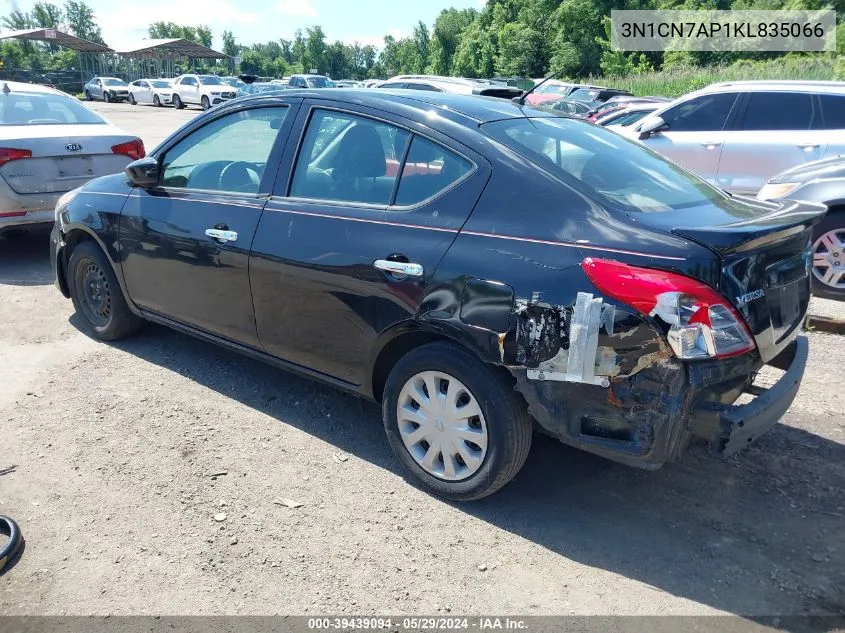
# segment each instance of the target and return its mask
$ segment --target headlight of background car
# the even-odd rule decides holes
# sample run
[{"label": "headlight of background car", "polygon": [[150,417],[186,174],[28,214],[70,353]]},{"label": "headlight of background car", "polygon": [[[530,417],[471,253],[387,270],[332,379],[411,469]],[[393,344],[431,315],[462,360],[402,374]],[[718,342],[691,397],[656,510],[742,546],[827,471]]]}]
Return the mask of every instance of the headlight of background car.
[{"label": "headlight of background car", "polygon": [[756,198],[762,200],[770,200],[782,198],[798,187],[801,183],[788,182],[786,183],[768,183],[763,186],[757,194]]},{"label": "headlight of background car", "polygon": [[211,94],[213,96],[220,96],[221,92],[217,91],[212,91]]},{"label": "headlight of background car", "polygon": [[56,204],[54,216],[57,222],[61,212],[78,194],[81,191],[81,187],[80,187],[67,192],[61,196],[58,200]]}]

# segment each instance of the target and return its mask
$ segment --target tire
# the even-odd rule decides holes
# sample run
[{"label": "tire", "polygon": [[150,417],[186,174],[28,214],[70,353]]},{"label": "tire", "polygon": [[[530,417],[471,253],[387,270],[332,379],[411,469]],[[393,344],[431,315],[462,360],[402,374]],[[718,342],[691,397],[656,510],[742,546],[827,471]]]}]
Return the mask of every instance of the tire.
[{"label": "tire", "polygon": [[[813,235],[813,268],[811,280],[812,292],[815,296],[827,299],[845,301],[845,209],[832,209],[815,228]],[[832,279],[833,283],[823,281],[824,273],[834,267],[842,276],[838,279]],[[821,241],[825,235],[839,241],[840,248],[831,249]],[[825,261],[826,265],[817,267],[815,263],[820,256]]]},{"label": "tire", "polygon": [[211,106],[210,102],[207,96],[203,96],[201,100],[201,106],[204,111],[208,110]]},{"label": "tire", "polygon": [[134,96],[134,94],[130,93],[128,100],[131,105],[137,105],[137,102]]},{"label": "tire", "polygon": [[174,94],[173,97],[173,104],[176,109],[182,109],[186,106],[185,105],[178,94]]},{"label": "tire", "polygon": [[108,103],[112,102],[111,95],[108,91],[104,91],[103,96],[103,100]]},{"label": "tire", "polygon": [[[409,475],[426,490],[438,496],[459,501],[477,500],[495,492],[515,477],[524,464],[530,449],[533,425],[525,404],[518,395],[509,379],[456,345],[438,342],[425,345],[414,350],[399,360],[391,371],[385,386],[382,408],[384,426],[391,448]],[[465,401],[463,407],[472,407],[474,401],[482,415],[466,418],[467,422],[452,427],[447,409],[442,410],[424,437],[449,439],[448,428],[458,428],[483,434],[475,442],[461,440],[464,454],[480,460],[480,465],[459,458],[454,443],[449,450],[451,469],[446,468],[445,453],[423,440],[409,448],[403,438],[417,433],[424,426],[403,418],[401,430],[398,410],[400,405],[418,419],[425,417],[415,414],[426,409],[413,399],[425,393],[408,386],[427,384],[423,378],[434,374],[438,387],[460,395],[455,402]],[[440,455],[433,462],[433,469],[427,469],[423,464],[433,449]],[[439,475],[431,470],[443,470]]]},{"label": "tire", "polygon": [[153,100],[153,105],[156,107],[161,107],[161,103],[160,99],[158,95],[154,95]]},{"label": "tire", "polygon": [[93,99],[90,92],[91,91],[85,90],[84,95],[86,100],[88,101],[92,101]]},{"label": "tire", "polygon": [[104,341],[119,340],[136,332],[143,323],[142,319],[130,311],[111,265],[103,252],[93,241],[83,241],[74,248],[69,259],[67,273],[67,282],[75,310],[87,330],[97,339]]}]

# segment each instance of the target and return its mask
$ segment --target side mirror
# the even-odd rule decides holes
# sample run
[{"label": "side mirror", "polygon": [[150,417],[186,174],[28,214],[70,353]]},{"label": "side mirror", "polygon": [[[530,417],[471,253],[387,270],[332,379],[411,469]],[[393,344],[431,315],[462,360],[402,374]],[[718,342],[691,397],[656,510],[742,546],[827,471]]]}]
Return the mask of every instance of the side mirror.
[{"label": "side mirror", "polygon": [[159,173],[159,164],[157,159],[152,157],[145,157],[131,163],[125,167],[125,172],[134,186],[139,187],[152,187],[158,185]]},{"label": "side mirror", "polygon": [[659,116],[650,116],[643,121],[639,128],[639,139],[643,140],[655,133],[668,129],[668,124]]}]

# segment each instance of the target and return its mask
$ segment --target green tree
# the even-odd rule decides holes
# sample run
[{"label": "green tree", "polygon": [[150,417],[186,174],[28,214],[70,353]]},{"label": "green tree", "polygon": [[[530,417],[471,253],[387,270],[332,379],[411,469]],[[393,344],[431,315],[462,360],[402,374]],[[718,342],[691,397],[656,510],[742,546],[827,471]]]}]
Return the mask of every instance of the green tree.
[{"label": "green tree", "polygon": [[3,26],[10,30],[23,30],[33,28],[35,25],[29,13],[23,12],[19,9],[14,9],[9,15],[2,18],[2,22]]},{"label": "green tree", "polygon": [[494,70],[495,42],[489,31],[482,25],[480,20],[475,20],[464,32],[456,50],[452,63],[452,74],[469,77],[492,77]]},{"label": "green tree", "polygon": [[211,30],[208,26],[204,25],[198,25],[195,30],[197,43],[199,43],[208,48],[211,48],[213,43],[213,35]]},{"label": "green tree", "polygon": [[68,31],[77,37],[102,44],[105,44],[101,33],[101,29],[97,23],[94,11],[85,2],[76,0],[67,0],[64,6],[64,11],[65,21]]},{"label": "green tree", "polygon": [[427,26],[421,20],[414,28],[412,37],[414,48],[414,54],[412,60],[409,60],[412,67],[411,73],[418,74],[424,73],[429,62],[430,46],[430,35]]},{"label": "green tree", "polygon": [[234,36],[232,32],[225,29],[221,34],[223,53],[231,57],[237,56],[240,52],[240,48],[237,44]]},{"label": "green tree", "polygon": [[317,73],[322,74],[326,72],[327,66],[327,48],[325,40],[325,35],[321,26],[314,26],[306,29],[306,41],[305,45],[306,53],[306,66],[305,70],[307,73],[311,69],[316,69]]},{"label": "green tree", "polygon": [[452,70],[452,61],[463,33],[478,16],[478,12],[473,9],[458,10],[450,7],[450,9],[444,9],[436,19],[432,33],[428,68],[428,72],[439,75],[449,75]]},{"label": "green tree", "polygon": [[31,15],[34,26],[52,29],[60,29],[64,16],[62,9],[57,5],[47,2],[37,2],[32,9]]}]

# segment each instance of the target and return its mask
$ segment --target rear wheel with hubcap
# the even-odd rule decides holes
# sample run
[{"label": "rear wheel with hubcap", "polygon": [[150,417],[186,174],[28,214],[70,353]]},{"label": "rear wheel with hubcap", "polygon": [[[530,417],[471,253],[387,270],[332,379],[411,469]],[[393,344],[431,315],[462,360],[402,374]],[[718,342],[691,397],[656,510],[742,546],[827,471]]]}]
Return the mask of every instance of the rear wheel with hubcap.
[{"label": "rear wheel with hubcap", "polygon": [[532,425],[525,403],[520,399],[509,379],[486,365],[463,349],[448,343],[433,343],[418,348],[401,359],[392,370],[385,387],[383,402],[383,421],[392,449],[409,474],[426,489],[440,496],[457,500],[474,500],[492,494],[513,478],[525,462],[531,443]]},{"label": "rear wheel with hubcap", "polygon": [[144,321],[130,311],[110,263],[100,248],[90,240],[77,245],[73,250],[68,263],[67,278],[68,285],[76,313],[80,316],[85,326],[95,338],[102,340],[117,340],[135,332]]},{"label": "rear wheel with hubcap", "polygon": [[829,211],[829,212],[815,228],[813,237],[812,290],[815,295],[824,298],[838,300],[845,300],[845,210]]}]

